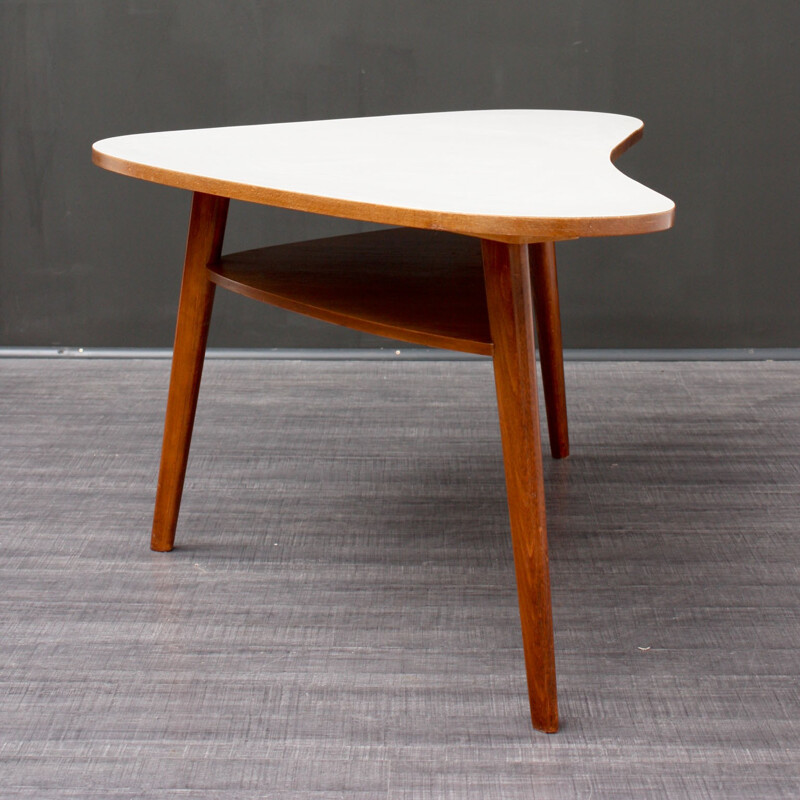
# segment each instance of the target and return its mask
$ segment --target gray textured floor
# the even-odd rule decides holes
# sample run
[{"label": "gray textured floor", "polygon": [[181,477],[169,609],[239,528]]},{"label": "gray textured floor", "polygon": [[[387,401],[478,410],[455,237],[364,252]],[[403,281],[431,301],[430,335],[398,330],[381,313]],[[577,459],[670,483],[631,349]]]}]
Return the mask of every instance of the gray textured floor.
[{"label": "gray textured floor", "polygon": [[176,552],[150,553],[148,539],[168,370],[165,361],[0,361],[0,798],[322,798],[515,800],[519,798],[798,798],[800,779],[800,363],[568,364],[573,457],[546,465],[562,731],[553,737],[534,733],[529,723],[490,363],[211,362],[207,364]]}]

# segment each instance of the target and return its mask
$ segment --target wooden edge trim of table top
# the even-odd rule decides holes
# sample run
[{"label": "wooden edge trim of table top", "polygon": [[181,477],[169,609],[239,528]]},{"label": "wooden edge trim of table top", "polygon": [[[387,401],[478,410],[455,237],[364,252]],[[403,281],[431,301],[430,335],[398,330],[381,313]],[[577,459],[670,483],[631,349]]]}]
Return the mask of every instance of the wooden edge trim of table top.
[{"label": "wooden edge trim of table top", "polygon": [[[92,147],[92,160],[95,165],[116,173],[177,188],[254,203],[348,219],[422,229],[439,230],[514,244],[566,240],[578,238],[652,233],[669,229],[674,223],[674,207],[663,212],[619,217],[523,217],[487,216],[402,208],[293,192],[210,178],[135,163],[99,152]],[[609,156],[612,162],[642,137],[643,125],[613,148]]]}]

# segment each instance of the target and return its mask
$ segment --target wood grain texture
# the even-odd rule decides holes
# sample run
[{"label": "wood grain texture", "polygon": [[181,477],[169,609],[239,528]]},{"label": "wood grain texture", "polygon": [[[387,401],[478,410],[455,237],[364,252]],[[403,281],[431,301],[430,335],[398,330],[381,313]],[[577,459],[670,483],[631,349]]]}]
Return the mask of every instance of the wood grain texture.
[{"label": "wood grain texture", "polygon": [[228,255],[209,267],[209,278],[216,284],[249,297],[326,321],[412,343],[486,355],[492,355],[479,240],[469,237],[403,228],[288,244]]},{"label": "wood grain texture", "polygon": [[529,255],[536,325],[551,454],[555,458],[566,458],[569,454],[569,435],[563,361],[563,351],[555,247],[553,242],[529,245]]},{"label": "wood grain texture", "polygon": [[157,551],[168,551],[173,548],[204,360],[215,286],[209,281],[206,269],[208,263],[217,261],[220,257],[229,200],[195,192],[193,199],[179,304],[159,475],[150,547]]},{"label": "wood grain texture", "polygon": [[493,360],[515,566],[532,722],[535,728],[547,732],[558,730],[558,715],[546,528],[545,503],[538,408],[532,296],[527,246],[483,241],[482,246],[487,300],[492,338],[495,350]]},{"label": "wood grain texture", "polygon": [[574,450],[569,459],[544,461],[562,728],[557,736],[538,735],[530,726],[491,362],[207,361],[183,503],[181,544],[167,558],[140,545],[150,526],[169,362],[66,359],[0,359],[0,795],[5,800],[323,800],[575,800],[581,798],[700,800],[795,800],[800,794],[800,536],[800,439],[800,363],[566,363]]}]

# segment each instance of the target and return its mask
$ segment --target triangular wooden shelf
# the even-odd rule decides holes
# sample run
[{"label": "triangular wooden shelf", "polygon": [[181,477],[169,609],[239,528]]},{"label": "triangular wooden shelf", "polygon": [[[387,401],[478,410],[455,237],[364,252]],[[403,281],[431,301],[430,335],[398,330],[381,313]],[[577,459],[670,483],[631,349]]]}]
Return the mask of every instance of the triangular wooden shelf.
[{"label": "triangular wooden shelf", "polygon": [[466,236],[408,228],[393,229],[275,246],[228,255],[208,267],[210,279],[216,284],[243,295],[328,322],[416,344],[486,355],[493,353],[488,320],[480,241]]}]

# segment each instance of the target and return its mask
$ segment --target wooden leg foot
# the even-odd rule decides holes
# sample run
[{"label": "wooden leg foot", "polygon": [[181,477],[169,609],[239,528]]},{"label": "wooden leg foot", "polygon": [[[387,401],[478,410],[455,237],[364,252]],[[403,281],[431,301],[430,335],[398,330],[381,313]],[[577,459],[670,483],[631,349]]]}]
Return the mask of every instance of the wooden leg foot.
[{"label": "wooden leg foot", "polygon": [[229,203],[227,199],[195,192],[193,198],[177,321],[163,442],[151,542],[151,549],[158,551],[168,551],[173,548],[203,365],[215,287],[208,279],[206,268],[208,264],[219,259]]},{"label": "wooden leg foot", "polygon": [[488,310],[494,350],[494,368],[505,469],[510,519],[532,723],[536,729],[554,733],[558,727],[558,714],[541,449],[539,426],[531,284],[527,245],[506,244],[483,240],[482,246]]},{"label": "wooden leg foot", "polygon": [[554,458],[563,458],[569,456],[569,443],[560,313],[555,252],[555,245],[552,241],[528,245],[529,253],[534,305],[551,453]]}]

